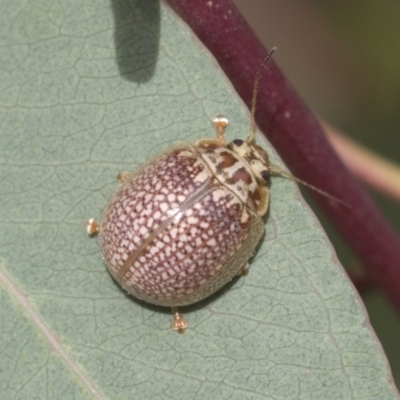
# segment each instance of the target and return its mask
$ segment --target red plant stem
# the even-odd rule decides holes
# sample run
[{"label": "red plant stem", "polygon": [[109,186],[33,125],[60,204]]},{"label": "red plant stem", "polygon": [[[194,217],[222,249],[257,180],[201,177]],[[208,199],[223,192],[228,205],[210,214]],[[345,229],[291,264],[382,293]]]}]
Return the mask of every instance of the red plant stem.
[{"label": "red plant stem", "polygon": [[[385,292],[400,313],[400,239],[358,183],[344,166],[329,144],[317,119],[298,96],[274,62],[270,62],[267,66],[260,84],[256,116],[257,123],[295,175],[349,203],[351,209],[314,193],[315,199],[359,258],[369,274]],[[267,52],[231,0],[169,0],[170,7],[186,22],[214,56],[246,104],[250,107],[255,74]]]}]

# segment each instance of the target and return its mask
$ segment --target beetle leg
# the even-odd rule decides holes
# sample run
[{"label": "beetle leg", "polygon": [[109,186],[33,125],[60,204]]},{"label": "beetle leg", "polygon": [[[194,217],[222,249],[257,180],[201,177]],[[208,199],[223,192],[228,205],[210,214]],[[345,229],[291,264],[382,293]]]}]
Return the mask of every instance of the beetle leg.
[{"label": "beetle leg", "polygon": [[248,274],[249,270],[249,263],[247,263],[241,267],[237,274],[238,276],[242,276],[242,275],[244,276]]},{"label": "beetle leg", "polygon": [[92,218],[87,221],[86,226],[87,232],[89,235],[93,235],[98,233],[99,231],[99,224]]},{"label": "beetle leg", "polygon": [[127,180],[129,178],[130,174],[129,172],[126,172],[122,174],[120,173],[117,175],[117,179],[120,184],[121,184]]},{"label": "beetle leg", "polygon": [[185,329],[186,329],[188,325],[187,322],[179,312],[177,307],[172,307],[172,312],[174,315],[174,320],[171,326],[173,330],[177,331],[179,333],[183,333]]},{"label": "beetle leg", "polygon": [[217,132],[217,138],[223,140],[225,143],[225,138],[224,133],[226,128],[229,123],[228,119],[223,116],[220,114],[219,114],[214,118],[213,122]]}]

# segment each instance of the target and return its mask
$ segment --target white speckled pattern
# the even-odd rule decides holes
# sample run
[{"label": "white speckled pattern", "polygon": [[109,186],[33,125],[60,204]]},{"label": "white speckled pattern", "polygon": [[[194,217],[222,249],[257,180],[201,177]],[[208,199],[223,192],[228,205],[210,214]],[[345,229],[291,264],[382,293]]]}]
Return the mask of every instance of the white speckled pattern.
[{"label": "white speckled pattern", "polygon": [[207,297],[233,278],[251,255],[263,232],[262,220],[241,201],[235,193],[217,179],[209,166],[193,145],[183,144],[164,153],[126,180],[112,197],[105,208],[100,226],[100,241],[105,262],[112,275],[129,293],[148,302],[165,306],[179,306],[193,303]]}]

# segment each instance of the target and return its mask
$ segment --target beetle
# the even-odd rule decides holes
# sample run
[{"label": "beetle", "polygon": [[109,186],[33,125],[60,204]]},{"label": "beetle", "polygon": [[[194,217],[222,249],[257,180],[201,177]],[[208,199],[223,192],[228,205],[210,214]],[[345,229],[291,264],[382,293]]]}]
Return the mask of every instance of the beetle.
[{"label": "beetle", "polygon": [[91,218],[86,226],[89,234],[99,234],[103,259],[111,275],[127,292],[137,298],[156,305],[171,307],[174,317],[172,328],[182,334],[188,324],[179,311],[179,307],[190,305],[208,297],[238,275],[247,273],[248,263],[264,231],[263,216],[267,213],[269,201],[268,184],[271,176],[280,175],[304,184],[329,197],[326,193],[300,180],[277,166],[270,164],[266,151],[255,143],[255,124],[254,119],[256,98],[261,71],[272,55],[274,48],[262,63],[257,74],[253,91],[250,132],[246,140],[236,139],[227,143],[224,135],[229,121],[220,114],[213,120],[216,130],[216,137],[200,139],[193,143],[181,143],[163,152],[134,172],[119,176],[120,185],[105,206],[100,223]]}]

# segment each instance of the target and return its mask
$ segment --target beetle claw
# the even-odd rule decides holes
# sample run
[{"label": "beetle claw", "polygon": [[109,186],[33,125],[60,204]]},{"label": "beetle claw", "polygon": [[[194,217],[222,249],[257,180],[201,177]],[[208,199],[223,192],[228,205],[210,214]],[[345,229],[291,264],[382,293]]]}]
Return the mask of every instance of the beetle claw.
[{"label": "beetle claw", "polygon": [[117,179],[120,184],[121,184],[127,180],[129,178],[130,174],[129,172],[126,172],[122,174],[120,173],[117,175]]},{"label": "beetle claw", "polygon": [[217,133],[217,138],[222,140],[225,141],[225,138],[224,133],[226,128],[229,123],[228,119],[223,116],[220,113],[215,119],[214,117],[213,123],[216,129]]},{"label": "beetle claw", "polygon": [[240,276],[244,276],[248,274],[249,272],[249,263],[246,263],[246,264],[242,266],[240,270],[238,271],[237,275]]},{"label": "beetle claw", "polygon": [[86,224],[86,227],[88,235],[94,235],[98,233],[99,231],[99,226],[97,222],[92,218],[88,220]]},{"label": "beetle claw", "polygon": [[174,330],[181,334],[184,332],[188,325],[187,321],[183,318],[182,314],[179,313],[177,308],[172,308],[172,312],[174,313],[174,320],[171,326],[173,330]]}]

